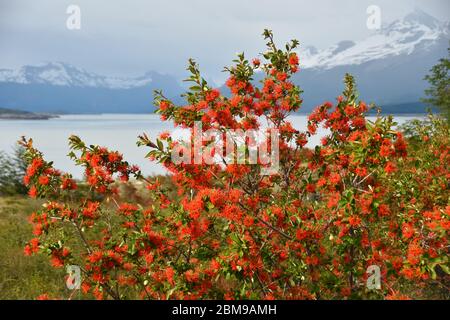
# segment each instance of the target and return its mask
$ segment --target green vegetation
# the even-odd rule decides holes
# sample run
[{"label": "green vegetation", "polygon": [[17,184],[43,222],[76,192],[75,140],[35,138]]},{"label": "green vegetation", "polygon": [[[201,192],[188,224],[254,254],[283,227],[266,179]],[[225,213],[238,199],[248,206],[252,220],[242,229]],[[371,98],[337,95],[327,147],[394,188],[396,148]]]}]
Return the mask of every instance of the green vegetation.
[{"label": "green vegetation", "polygon": [[[25,256],[24,248],[32,233],[32,226],[28,220],[31,213],[39,209],[45,201],[31,199],[27,196],[19,194],[13,194],[14,187],[7,194],[0,195],[0,300],[7,299],[35,299],[40,295],[44,293],[52,297],[69,298],[73,292],[67,289],[65,283],[66,271],[62,268],[54,269],[46,255]],[[148,204],[147,191],[143,185],[132,183],[120,184],[120,193],[127,199],[144,205]],[[89,189],[85,184],[79,184],[74,200],[85,196]],[[160,176],[159,179],[164,186],[172,187],[170,179],[166,176]],[[81,299],[80,291],[75,291],[73,299]],[[0,178],[0,183],[4,182],[3,178]],[[99,201],[104,200],[99,197]]]},{"label": "green vegetation", "polygon": [[8,197],[0,197],[0,299],[34,299],[44,292],[58,296],[66,295],[63,290],[69,291],[64,287],[64,270],[61,269],[57,270],[51,267],[47,257],[43,256],[26,257],[23,253],[23,248],[29,238],[32,231],[32,227],[27,220],[30,214],[41,206],[41,201],[35,201],[23,196],[12,196]]},{"label": "green vegetation", "polygon": [[[440,59],[438,64],[433,67],[430,72],[425,78],[429,83],[430,87],[424,91],[427,96],[423,101],[431,106],[436,106],[440,108],[442,112],[447,118],[450,123],[450,77],[449,79],[450,60],[447,58]],[[448,51],[450,57],[450,47]]]},{"label": "green vegetation", "polygon": [[16,147],[14,151],[13,155],[9,155],[2,151],[0,151],[0,195],[26,194],[27,190],[23,183],[23,178],[26,171],[27,165],[23,159],[22,154],[23,156],[24,149],[20,147]]}]

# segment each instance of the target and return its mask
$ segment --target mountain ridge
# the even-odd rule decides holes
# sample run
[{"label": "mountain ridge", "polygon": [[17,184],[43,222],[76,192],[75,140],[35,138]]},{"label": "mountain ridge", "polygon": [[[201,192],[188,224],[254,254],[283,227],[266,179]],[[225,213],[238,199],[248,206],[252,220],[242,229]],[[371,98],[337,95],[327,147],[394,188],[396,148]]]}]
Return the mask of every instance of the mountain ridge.
[{"label": "mountain ridge", "polygon": [[122,77],[112,77],[97,74],[64,62],[49,62],[34,66],[30,65],[22,66],[19,70],[7,69],[0,69],[0,82],[9,82],[25,84],[46,84],[66,86],[93,87],[97,87],[115,89],[127,89],[137,87],[144,86],[152,82],[152,77],[153,71],[148,72],[141,76],[132,78]]},{"label": "mountain ridge", "polygon": [[356,65],[375,60],[404,54],[409,55],[419,46],[427,47],[431,46],[442,38],[448,38],[449,34],[450,26],[449,22],[442,22],[421,10],[416,8],[413,12],[382,27],[366,38],[358,42],[347,40],[341,41],[331,47],[318,51],[314,55],[307,52],[304,58],[299,60],[302,67],[306,69],[312,68],[325,69],[343,65]]},{"label": "mountain ridge", "polygon": [[[416,9],[402,18],[391,22],[361,41],[343,40],[328,48],[319,50],[311,46],[299,50],[301,71],[293,77],[293,81],[303,89],[304,110],[308,111],[318,104],[328,100],[332,101],[342,90],[342,78],[346,72],[353,74],[357,81],[358,89],[363,100],[381,105],[399,105],[413,101],[420,101],[427,83],[422,79],[439,59],[446,55],[449,42],[449,22],[441,22],[420,9]],[[152,110],[152,90],[161,89],[178,103],[184,102],[179,96],[184,90],[175,77],[151,71],[136,77],[113,77],[96,74],[63,62],[50,62],[34,66],[23,66],[17,70],[0,69],[0,107],[21,109],[34,112],[100,113],[105,112],[147,112]],[[256,81],[262,75],[255,74]]]}]

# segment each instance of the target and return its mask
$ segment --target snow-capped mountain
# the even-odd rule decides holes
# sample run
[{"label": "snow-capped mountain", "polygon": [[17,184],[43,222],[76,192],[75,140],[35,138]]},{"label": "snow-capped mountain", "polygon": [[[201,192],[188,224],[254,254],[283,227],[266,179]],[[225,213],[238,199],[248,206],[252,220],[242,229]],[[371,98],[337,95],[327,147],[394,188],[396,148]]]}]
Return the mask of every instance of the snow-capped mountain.
[{"label": "snow-capped mountain", "polygon": [[313,47],[309,47],[299,53],[302,68],[313,68],[330,69],[334,67],[346,65],[358,65],[366,62],[394,57],[401,55],[409,55],[418,50],[428,50],[442,38],[449,39],[449,23],[441,22],[418,8],[403,18],[384,26],[365,39],[356,43],[352,41],[342,41],[326,49],[319,51]]},{"label": "snow-capped mountain", "polygon": [[148,72],[142,76],[133,78],[117,77],[108,77],[89,72],[66,63],[57,62],[55,63],[48,63],[36,66],[25,66],[17,70],[0,69],[0,107],[35,112],[88,113],[135,113],[148,112],[152,110],[152,96],[155,89],[163,89],[169,97],[178,97],[182,90],[175,77],[154,72]]},{"label": "snow-capped mountain", "polygon": [[[304,90],[302,111],[306,111],[327,100],[331,101],[342,92],[342,80],[345,73],[349,72],[355,76],[361,99],[381,105],[402,105],[405,112],[418,112],[409,108],[420,100],[427,85],[423,79],[430,69],[441,58],[446,56],[449,45],[449,23],[443,23],[418,9],[401,19],[394,21],[360,41],[344,40],[322,51],[311,46],[299,49],[301,71],[293,77],[293,81]],[[154,72],[149,72],[139,77],[130,78],[102,76],[64,63],[59,62],[32,66],[25,66],[17,70],[0,69],[0,107],[30,111],[83,113],[96,112],[148,112],[152,107],[152,90],[161,89],[170,97],[181,103],[180,94],[184,91],[174,77]],[[262,77],[258,73],[255,78]]]},{"label": "snow-capped mountain", "polygon": [[145,86],[152,81],[150,72],[140,77],[133,78],[117,77],[109,77],[96,74],[63,62],[51,62],[35,66],[24,66],[17,70],[5,69],[0,69],[0,82],[10,82],[24,84],[45,84],[63,86],[94,87],[116,89],[126,89]]}]

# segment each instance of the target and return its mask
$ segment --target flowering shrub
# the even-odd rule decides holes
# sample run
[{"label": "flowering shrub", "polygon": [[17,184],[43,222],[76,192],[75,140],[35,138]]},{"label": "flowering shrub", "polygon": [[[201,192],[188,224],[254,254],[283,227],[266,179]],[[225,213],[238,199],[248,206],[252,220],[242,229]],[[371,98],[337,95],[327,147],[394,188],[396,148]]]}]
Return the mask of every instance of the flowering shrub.
[{"label": "flowering shrub", "polygon": [[[230,75],[226,84],[232,94],[228,98],[212,87],[202,78],[195,62],[189,62],[192,86],[185,96],[188,105],[178,107],[158,91],[154,98],[162,119],[192,131],[196,121],[200,121],[205,129],[213,128],[222,132],[232,129],[259,129],[263,120],[279,131],[279,171],[274,175],[260,175],[266,163],[173,163],[170,152],[179,144],[166,132],[153,142],[145,134],[139,137],[138,145],[150,147],[148,157],[163,164],[171,174],[173,190],[155,178],[146,178],[137,167],[129,165],[120,154],[97,146],[88,146],[77,137],[70,136],[71,158],[84,169],[89,190],[80,201],[72,198],[78,183],[69,176],[54,169],[33,146],[32,140],[22,139],[29,165],[25,179],[31,197],[44,197],[48,200],[40,211],[31,215],[35,236],[24,249],[26,254],[47,253],[55,267],[79,265],[83,274],[82,291],[97,298],[194,299],[280,299],[416,298],[431,284],[442,285],[448,280],[449,184],[449,127],[437,119],[431,128],[423,128],[421,140],[411,149],[402,133],[392,129],[395,124],[390,117],[369,121],[365,117],[368,107],[357,99],[352,76],[345,75],[346,89],[336,103],[326,102],[313,111],[303,132],[293,127],[286,117],[301,107],[301,90],[289,80],[299,69],[299,59],[294,51],[298,44],[295,40],[287,44],[283,50],[276,47],[271,32],[266,29],[267,50],[263,55],[264,61],[255,58],[251,63],[241,53],[232,67],[226,69]],[[118,186],[131,178],[144,182],[150,202],[145,205],[124,201]],[[381,289],[375,290],[366,287],[367,269],[371,264],[381,268]],[[314,150],[307,149],[306,144],[321,125],[330,132]],[[262,87],[256,86],[253,80],[256,71],[263,74]]]}]

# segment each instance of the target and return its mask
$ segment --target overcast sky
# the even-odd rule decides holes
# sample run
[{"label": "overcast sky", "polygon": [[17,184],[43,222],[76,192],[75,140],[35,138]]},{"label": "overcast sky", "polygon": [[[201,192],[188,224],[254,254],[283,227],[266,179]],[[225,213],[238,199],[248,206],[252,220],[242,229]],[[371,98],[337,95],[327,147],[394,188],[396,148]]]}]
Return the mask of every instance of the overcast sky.
[{"label": "overcast sky", "polygon": [[[186,75],[185,71],[186,62],[189,57],[195,58],[208,78],[218,81],[224,79],[221,70],[234,58],[235,52],[244,51],[250,56],[255,56],[265,48],[261,33],[264,28],[271,28],[274,32],[277,40],[283,43],[292,38],[300,40],[301,45],[323,48],[342,40],[359,40],[374,32],[366,28],[367,15],[366,10],[369,5],[380,6],[382,22],[386,23],[402,17],[417,7],[441,20],[449,20],[450,0],[316,0],[312,1],[278,0],[124,0],[0,0],[0,68],[16,68],[26,64],[35,64],[47,61],[63,61],[101,74],[133,76],[142,74],[149,70],[172,74],[180,78]],[[81,30],[69,30],[66,26],[67,15],[66,10],[73,3],[81,8]]]}]

